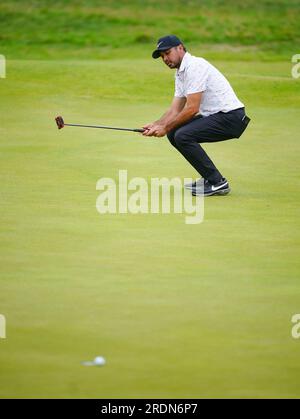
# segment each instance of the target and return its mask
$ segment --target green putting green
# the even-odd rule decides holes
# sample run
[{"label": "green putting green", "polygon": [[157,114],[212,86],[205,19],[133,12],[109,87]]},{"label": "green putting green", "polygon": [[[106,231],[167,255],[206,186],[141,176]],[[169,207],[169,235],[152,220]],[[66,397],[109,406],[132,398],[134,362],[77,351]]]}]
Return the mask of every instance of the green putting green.
[{"label": "green putting green", "polygon": [[[299,371],[296,367],[300,342],[291,337],[291,316],[299,311],[298,220],[299,190],[299,83],[289,76],[289,63],[272,63],[214,62],[228,77],[247,107],[252,120],[246,133],[239,140],[207,145],[207,149],[231,182],[232,195],[205,199],[205,219],[201,225],[186,225],[182,214],[100,215],[96,210],[96,181],[102,177],[118,178],[118,169],[127,169],[129,177],[195,177],[193,170],[171,147],[166,139],[145,138],[138,134],[66,127],[58,132],[53,117],[60,113],[70,122],[106,124],[137,127],[159,116],[172,96],[172,72],[149,60],[93,62],[8,61],[8,77],[1,81],[1,115],[5,115],[1,129],[2,178],[1,281],[1,313],[7,317],[7,339],[0,342],[2,397],[299,397]],[[85,368],[80,362],[103,355],[108,363],[102,368]],[[139,68],[139,74],[133,77],[131,68]]]}]

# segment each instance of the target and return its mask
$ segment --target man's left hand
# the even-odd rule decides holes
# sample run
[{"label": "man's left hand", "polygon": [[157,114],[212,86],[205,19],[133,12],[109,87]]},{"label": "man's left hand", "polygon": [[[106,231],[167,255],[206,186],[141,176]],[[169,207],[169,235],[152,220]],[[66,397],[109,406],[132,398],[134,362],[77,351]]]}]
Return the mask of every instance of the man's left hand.
[{"label": "man's left hand", "polygon": [[143,135],[145,136],[149,136],[162,137],[166,135],[167,131],[165,126],[157,124],[156,124],[149,129],[144,131]]}]

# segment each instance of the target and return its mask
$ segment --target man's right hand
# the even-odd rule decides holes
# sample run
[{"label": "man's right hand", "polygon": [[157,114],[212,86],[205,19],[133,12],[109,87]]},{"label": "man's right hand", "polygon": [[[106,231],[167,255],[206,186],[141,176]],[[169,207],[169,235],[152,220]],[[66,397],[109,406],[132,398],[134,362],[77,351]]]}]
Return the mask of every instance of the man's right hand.
[{"label": "man's right hand", "polygon": [[152,137],[152,136],[159,137],[166,135],[167,131],[165,125],[158,123],[153,123],[150,128],[145,129],[142,135]]},{"label": "man's right hand", "polygon": [[156,123],[153,122],[148,124],[147,124],[142,127],[145,131],[147,131],[151,129],[154,125]]}]

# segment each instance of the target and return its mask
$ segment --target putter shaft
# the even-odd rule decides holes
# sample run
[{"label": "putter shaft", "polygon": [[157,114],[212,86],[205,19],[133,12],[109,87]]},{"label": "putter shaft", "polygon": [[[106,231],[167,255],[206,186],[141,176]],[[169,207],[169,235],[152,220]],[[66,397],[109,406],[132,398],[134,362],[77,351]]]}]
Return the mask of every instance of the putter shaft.
[{"label": "putter shaft", "polygon": [[144,130],[142,129],[121,128],[117,127],[103,126],[87,125],[79,124],[74,124],[64,123],[64,126],[74,126],[79,127],[96,128],[107,129],[124,131],[139,132],[144,132]]}]

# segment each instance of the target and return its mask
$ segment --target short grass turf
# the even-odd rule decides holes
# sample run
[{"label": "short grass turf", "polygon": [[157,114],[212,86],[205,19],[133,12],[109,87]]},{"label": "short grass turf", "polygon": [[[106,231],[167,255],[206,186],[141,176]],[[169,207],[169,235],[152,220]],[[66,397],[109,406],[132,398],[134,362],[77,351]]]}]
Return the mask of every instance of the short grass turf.
[{"label": "short grass turf", "polygon": [[[96,210],[96,181],[103,176],[117,179],[119,169],[127,169],[130,177],[196,177],[196,173],[168,143],[167,139],[145,139],[138,134],[71,128],[58,131],[54,122],[54,115],[62,114],[67,121],[137,127],[158,117],[165,109],[173,95],[173,73],[158,61],[133,59],[96,61],[7,61],[7,79],[0,80],[1,104],[1,278],[0,311],[7,319],[7,338],[0,340],[1,397],[300,397],[299,342],[291,337],[291,316],[299,311],[299,130],[299,81],[291,78],[289,61],[272,63],[227,61],[214,62],[229,78],[252,119],[248,129],[241,139],[205,146],[207,150],[232,185],[232,194],[225,197],[213,197],[205,199],[205,220],[199,225],[186,225],[182,214],[99,215]],[[91,359],[98,354],[107,358],[107,366],[100,368],[81,366],[82,361]]]},{"label": "short grass turf", "polygon": [[247,54],[253,55],[263,51],[273,55],[290,56],[297,52],[300,41],[299,15],[300,11],[299,0],[259,0],[232,0],[228,3],[221,0],[165,0],[161,2],[156,0],[74,0],[2,0],[0,6],[0,31],[1,53],[11,58],[28,58],[28,56],[37,58],[80,57],[110,56],[116,54],[146,57],[156,40],[164,34],[175,33],[188,45],[218,45],[224,50],[224,46],[228,45],[232,48],[243,46],[249,46]]}]

